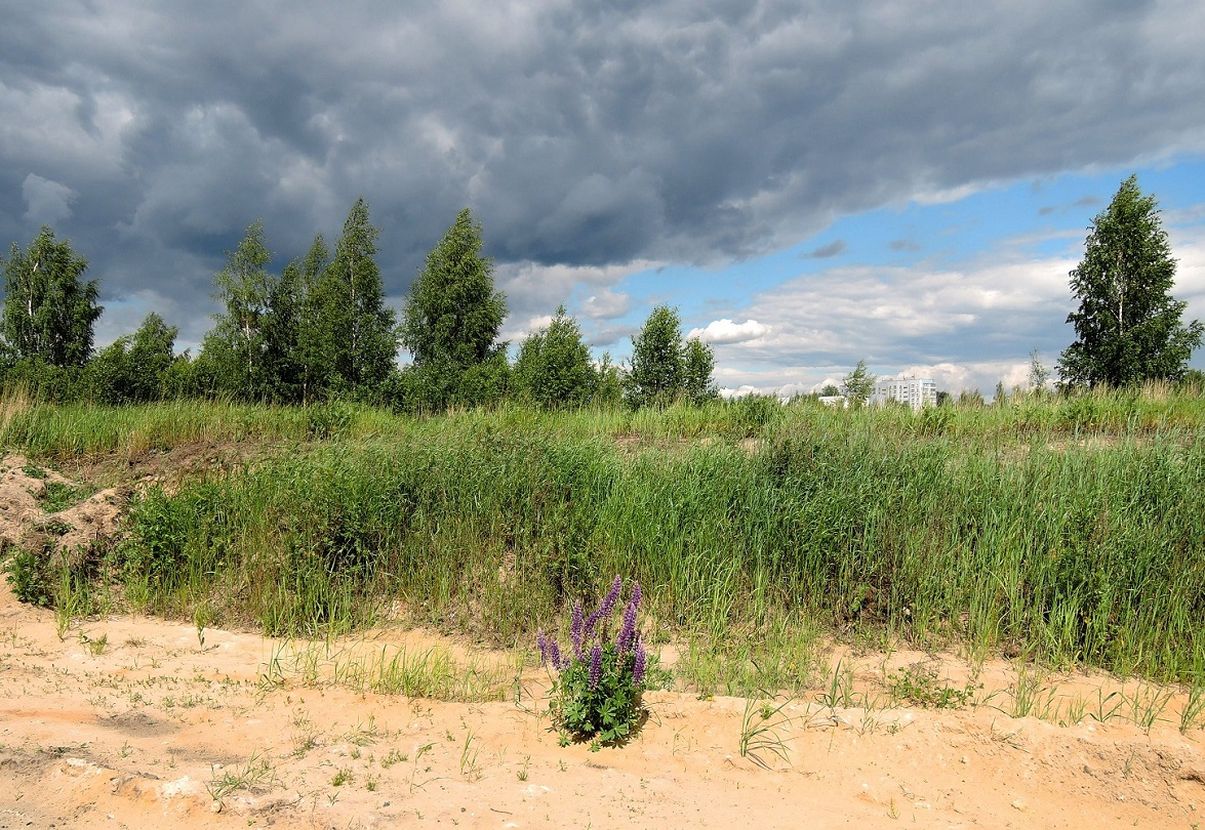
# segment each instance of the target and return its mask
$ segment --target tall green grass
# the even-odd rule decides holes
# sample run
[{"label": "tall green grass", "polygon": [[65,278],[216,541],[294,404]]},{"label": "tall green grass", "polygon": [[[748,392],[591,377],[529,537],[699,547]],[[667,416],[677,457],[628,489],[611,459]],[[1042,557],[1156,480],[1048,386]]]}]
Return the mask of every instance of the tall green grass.
[{"label": "tall green grass", "polygon": [[568,602],[620,574],[641,580],[661,626],[705,635],[719,647],[794,617],[843,631],[885,632],[928,644],[955,642],[1025,654],[1058,664],[1084,664],[1164,678],[1186,677],[1205,668],[1205,448],[1199,399],[1118,395],[1034,401],[984,409],[836,412],[815,406],[750,403],[668,411],[547,414],[511,408],[416,421],[382,419],[371,432],[351,421],[336,438],[222,478],[194,483],[171,495],[152,489],[133,508],[120,557],[132,599],[158,611],[186,615],[202,604],[231,619],[253,621],[274,633],[340,630],[370,622],[376,609],[398,600],[419,617],[506,642],[527,635]]},{"label": "tall green grass", "polygon": [[1141,390],[1097,391],[1066,397],[1019,395],[1002,406],[949,406],[916,413],[901,407],[836,410],[806,399],[785,406],[766,398],[718,401],[699,407],[680,405],[661,410],[592,409],[546,413],[508,402],[490,410],[477,409],[421,418],[405,417],[365,405],[337,402],[307,407],[271,406],[207,400],[181,400],[126,407],[43,403],[15,389],[0,394],[0,446],[55,460],[109,452],[133,456],[151,449],[165,449],[196,442],[279,441],[321,441],[381,437],[422,441],[458,440],[462,435],[536,434],[566,439],[611,438],[626,446],[683,441],[761,439],[783,432],[804,433],[828,431],[872,433],[888,440],[939,436],[987,445],[1091,436],[1138,437],[1175,434],[1198,438],[1205,423],[1205,395],[1155,384]]},{"label": "tall green grass", "polygon": [[[132,506],[125,540],[114,554],[129,602],[165,613],[254,623],[273,633],[337,632],[369,623],[397,601],[417,617],[504,642],[527,636],[575,598],[599,587],[617,573],[642,580],[658,624],[739,656],[748,652],[742,639],[785,643],[785,630],[833,630],[1020,653],[1058,664],[1085,664],[1171,679],[1205,671],[1205,397],[1152,386],[1142,391],[1096,392],[1072,397],[1018,396],[1001,406],[839,411],[806,400],[784,406],[766,398],[642,411],[606,410],[548,413],[511,405],[418,419],[342,402],[301,409],[186,400],[123,408],[46,405],[15,394],[0,396],[0,446],[51,460],[106,453],[129,455],[201,442],[284,442],[278,454],[228,475],[202,477],[173,492],[148,490]],[[807,649],[778,649],[778,676],[799,675]]]}]

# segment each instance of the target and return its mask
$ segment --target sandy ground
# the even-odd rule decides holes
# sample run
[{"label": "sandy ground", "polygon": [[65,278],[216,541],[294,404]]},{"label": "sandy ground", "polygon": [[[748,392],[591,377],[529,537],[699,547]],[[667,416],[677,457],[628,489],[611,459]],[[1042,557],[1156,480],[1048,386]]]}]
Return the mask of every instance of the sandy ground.
[{"label": "sandy ground", "polygon": [[[398,645],[417,653],[436,647],[461,660],[515,674],[507,655],[481,653],[423,632],[379,632],[344,643],[284,644],[252,634],[209,630],[154,619],[118,617],[80,622],[60,636],[54,613],[19,604],[6,587],[0,589],[0,828],[183,827],[694,827],[1154,827],[1193,828],[1205,821],[1205,733],[1178,731],[1174,700],[1148,734],[1127,717],[1062,726],[1034,718],[1012,718],[991,704],[954,711],[913,708],[832,709],[804,696],[785,707],[777,733],[790,749],[786,762],[763,750],[763,767],[737,752],[745,701],[659,692],[648,694],[650,717],[630,746],[593,752],[584,746],[561,747],[542,713],[542,672],[527,668],[505,702],[453,703],[359,692],[337,685],[355,659]],[[1109,689],[1107,677],[1065,677],[1063,689]],[[303,653],[344,656],[311,660],[308,678],[281,655]],[[1005,682],[1006,663],[985,670],[985,683]],[[901,665],[918,655],[893,655]]]}]

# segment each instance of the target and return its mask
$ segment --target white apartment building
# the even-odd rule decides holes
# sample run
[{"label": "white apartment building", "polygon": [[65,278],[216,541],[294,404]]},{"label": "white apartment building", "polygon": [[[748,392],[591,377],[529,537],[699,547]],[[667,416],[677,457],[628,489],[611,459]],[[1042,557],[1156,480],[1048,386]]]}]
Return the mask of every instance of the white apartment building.
[{"label": "white apartment building", "polygon": [[935,380],[928,378],[890,378],[877,381],[874,391],[870,398],[870,404],[881,405],[891,401],[897,401],[908,405],[914,410],[919,410],[925,406],[935,406],[937,401],[937,393]]}]

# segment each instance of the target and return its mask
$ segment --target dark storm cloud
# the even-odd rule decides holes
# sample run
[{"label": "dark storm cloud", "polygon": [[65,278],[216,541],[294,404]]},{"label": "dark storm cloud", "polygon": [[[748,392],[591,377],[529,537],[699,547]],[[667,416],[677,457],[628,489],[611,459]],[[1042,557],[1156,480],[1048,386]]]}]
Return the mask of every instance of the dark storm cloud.
[{"label": "dark storm cloud", "polygon": [[[714,264],[806,238],[837,215],[928,192],[1094,164],[1115,164],[1170,148],[1201,149],[1205,121],[1205,48],[1205,9],[1198,3],[962,3],[951,0],[797,3],[677,0],[655,3],[164,3],[96,1],[13,4],[0,31],[0,239],[28,241],[40,216],[54,218],[91,260],[109,298],[140,296],[194,311],[207,307],[210,275],[250,221],[261,216],[280,259],[301,254],[315,230],[334,235],[355,196],[365,194],[381,232],[381,259],[389,293],[400,294],[459,207],[470,205],[484,224],[490,252],[502,263],[606,267],[636,259]],[[194,338],[207,324],[201,311],[180,324]]]}]

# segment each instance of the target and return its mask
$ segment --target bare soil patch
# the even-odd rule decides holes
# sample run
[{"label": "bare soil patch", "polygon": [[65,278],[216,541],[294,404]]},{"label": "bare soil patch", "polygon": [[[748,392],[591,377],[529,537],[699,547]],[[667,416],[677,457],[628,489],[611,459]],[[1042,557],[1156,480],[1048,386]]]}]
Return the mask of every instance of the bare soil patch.
[{"label": "bare soil patch", "polygon": [[63,468],[72,476],[82,480],[137,487],[158,484],[173,492],[183,481],[203,475],[223,475],[296,447],[296,442],[272,442],[257,438],[243,441],[192,441],[165,448],[151,448],[135,452],[116,451],[97,455],[77,457],[64,462]]},{"label": "bare soil patch", "polygon": [[14,453],[6,456],[0,463],[0,551],[15,546],[35,550],[47,549],[53,555],[71,556],[107,541],[117,533],[119,521],[128,503],[131,489],[123,486],[108,488],[91,494],[76,503],[57,510],[48,510],[44,498],[48,489],[56,486],[69,493],[79,488],[79,484],[48,467],[34,463],[22,455]]}]

